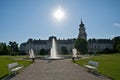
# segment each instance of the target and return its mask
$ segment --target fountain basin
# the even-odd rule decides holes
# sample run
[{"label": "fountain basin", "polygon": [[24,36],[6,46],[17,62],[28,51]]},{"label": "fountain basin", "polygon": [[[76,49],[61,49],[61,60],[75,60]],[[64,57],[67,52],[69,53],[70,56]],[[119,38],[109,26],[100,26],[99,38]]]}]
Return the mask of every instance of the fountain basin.
[{"label": "fountain basin", "polygon": [[65,58],[61,57],[46,57],[43,59],[52,60],[63,60]]}]

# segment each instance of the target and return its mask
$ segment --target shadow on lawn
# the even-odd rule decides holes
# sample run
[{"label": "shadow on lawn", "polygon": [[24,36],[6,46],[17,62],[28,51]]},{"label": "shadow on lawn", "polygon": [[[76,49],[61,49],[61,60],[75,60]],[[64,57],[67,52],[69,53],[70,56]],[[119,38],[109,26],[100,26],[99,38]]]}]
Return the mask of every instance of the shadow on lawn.
[{"label": "shadow on lawn", "polygon": [[105,77],[110,79],[111,80],[115,80],[112,78],[107,76],[100,73],[96,71],[92,72],[90,71],[86,71],[94,75],[95,76],[99,77],[103,78],[101,77],[105,78]]},{"label": "shadow on lawn", "polygon": [[6,75],[1,78],[0,79],[1,80],[9,80],[16,76],[15,74],[9,74],[11,75]]}]

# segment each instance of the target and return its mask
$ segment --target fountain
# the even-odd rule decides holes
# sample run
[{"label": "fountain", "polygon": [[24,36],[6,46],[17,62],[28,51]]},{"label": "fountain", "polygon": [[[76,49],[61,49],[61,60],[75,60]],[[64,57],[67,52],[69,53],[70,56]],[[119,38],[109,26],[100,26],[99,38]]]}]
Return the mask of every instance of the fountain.
[{"label": "fountain", "polygon": [[29,52],[29,58],[35,58],[34,52],[33,49],[30,49]]},{"label": "fountain", "polygon": [[58,54],[56,42],[55,38],[52,38],[52,46],[50,52],[50,57],[46,58],[49,59],[53,59],[55,60],[60,59],[64,59],[62,57],[58,56]]},{"label": "fountain", "polygon": [[58,57],[57,54],[57,48],[55,39],[53,37],[52,42],[52,47],[50,53],[50,58],[57,58]]},{"label": "fountain", "polygon": [[73,57],[77,57],[77,49],[75,48],[72,49],[73,55]]}]

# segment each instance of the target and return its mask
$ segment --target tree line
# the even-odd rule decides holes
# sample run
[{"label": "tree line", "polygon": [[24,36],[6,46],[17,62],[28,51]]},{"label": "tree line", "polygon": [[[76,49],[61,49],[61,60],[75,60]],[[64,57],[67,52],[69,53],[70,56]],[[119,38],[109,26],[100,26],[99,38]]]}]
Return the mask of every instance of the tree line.
[{"label": "tree line", "polygon": [[8,46],[6,43],[1,42],[0,45],[0,55],[15,55],[20,54],[19,47],[18,48],[18,43],[14,41],[9,41],[9,42]]},{"label": "tree line", "polygon": [[[8,46],[6,43],[0,42],[0,55],[21,55],[26,53],[21,53],[18,46],[18,43],[14,41],[9,41],[9,42]],[[88,53],[88,49],[87,48],[88,42],[86,40],[79,38],[78,37],[75,41],[74,46],[81,54],[85,54]],[[112,39],[113,43],[114,47],[113,45],[113,50],[108,51],[111,53],[114,52],[115,53],[120,52],[120,36],[116,36],[118,37],[115,37]],[[69,54],[66,47],[62,46],[64,47],[61,47],[61,53],[65,54]],[[40,54],[42,54],[47,51],[42,50],[41,49]],[[106,52],[108,52],[107,48],[105,51]]]}]

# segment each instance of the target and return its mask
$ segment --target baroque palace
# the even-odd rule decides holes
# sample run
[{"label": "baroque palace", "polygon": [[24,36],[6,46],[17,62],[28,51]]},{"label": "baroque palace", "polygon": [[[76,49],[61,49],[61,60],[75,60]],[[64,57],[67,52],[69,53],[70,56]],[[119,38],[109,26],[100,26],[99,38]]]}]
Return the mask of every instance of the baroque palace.
[{"label": "baroque palace", "polygon": [[[20,51],[23,52],[28,53],[31,48],[33,49],[35,54],[40,54],[40,50],[44,49],[45,50],[49,52],[50,52],[50,51],[52,44],[52,38],[56,38],[55,39],[57,43],[57,48],[60,53],[61,46],[62,47],[66,47],[66,48],[68,52],[68,53],[72,53],[71,52],[73,48],[74,42],[76,40],[75,38],[73,39],[69,39],[65,40],[64,39],[62,40],[60,39],[56,40],[58,39],[54,36],[50,36],[48,40],[39,40],[41,39],[37,40],[29,39],[28,41],[21,44],[20,47]],[[88,52],[96,53],[97,52],[102,51],[106,49],[113,49],[113,44],[112,40],[108,39],[89,39],[88,42]],[[82,38],[86,40],[87,40],[87,35],[85,27],[85,24],[84,26],[82,19],[81,22],[79,26],[79,31],[78,38]]]}]

